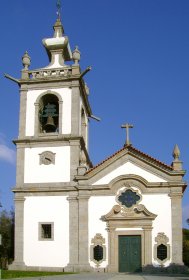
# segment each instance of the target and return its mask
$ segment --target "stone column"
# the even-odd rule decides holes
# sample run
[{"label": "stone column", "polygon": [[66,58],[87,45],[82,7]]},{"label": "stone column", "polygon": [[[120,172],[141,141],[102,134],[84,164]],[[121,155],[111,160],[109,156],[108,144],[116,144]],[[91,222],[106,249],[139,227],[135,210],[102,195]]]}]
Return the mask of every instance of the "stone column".
[{"label": "stone column", "polygon": [[79,194],[78,198],[79,206],[79,270],[90,271],[91,269],[90,265],[89,264],[89,249],[88,230],[88,203],[89,195],[85,194]]},{"label": "stone column", "polygon": [[182,256],[182,191],[179,187],[180,191],[176,192],[172,191],[170,195],[171,201],[172,221],[172,263],[179,264],[183,265]]},{"label": "stone column", "polygon": [[150,226],[145,226],[144,228],[143,226],[144,234],[144,248],[142,248],[143,252],[142,253],[144,257],[144,266],[151,264],[152,264],[152,227]]},{"label": "stone column", "polygon": [[[115,256],[115,228],[113,227],[109,227],[107,228],[108,234],[108,263],[109,263],[108,267],[108,271],[111,272],[116,272],[117,270],[116,271]],[[118,248],[117,249],[118,251]]]},{"label": "stone column", "polygon": [[21,138],[25,136],[26,122],[26,114],[27,98],[27,90],[26,86],[23,86],[22,84],[22,88],[20,90],[20,105],[19,122],[19,138]]},{"label": "stone column", "polygon": [[15,256],[13,264],[8,268],[11,269],[25,269],[25,265],[23,257],[24,255],[24,204],[25,198],[23,197],[16,197],[15,200],[15,252]]},{"label": "stone column", "polygon": [[72,197],[71,195],[69,198],[68,196],[69,206],[69,257],[69,263],[67,267],[66,266],[65,271],[70,271],[74,272],[76,269],[74,268],[78,266],[79,256],[78,251],[79,247],[78,242],[78,200],[76,196]]}]

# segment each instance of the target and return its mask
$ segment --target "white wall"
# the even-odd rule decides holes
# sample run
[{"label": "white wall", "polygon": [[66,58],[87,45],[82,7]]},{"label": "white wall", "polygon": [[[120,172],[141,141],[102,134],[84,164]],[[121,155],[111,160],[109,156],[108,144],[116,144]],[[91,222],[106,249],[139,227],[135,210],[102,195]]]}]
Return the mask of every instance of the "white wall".
[{"label": "white wall", "polygon": [[158,175],[153,174],[146,170],[128,161],[128,162],[115,169],[111,172],[99,180],[94,183],[93,185],[97,185],[106,184],[110,183],[110,181],[119,176],[123,175],[134,174],[142,177],[148,181],[149,182],[165,182],[165,180],[164,179],[157,176]]},{"label": "white wall", "polygon": [[[35,104],[38,97],[38,96],[47,91],[47,89],[45,90],[31,90],[27,92],[27,97],[26,116],[26,136],[33,136],[34,134],[35,120]],[[71,132],[71,89],[67,88],[58,89],[54,89],[50,88],[50,91],[59,93],[62,99],[63,103],[63,107],[62,124],[62,133],[65,134],[70,134]]]},{"label": "white wall", "polygon": [[[30,148],[26,148],[25,151],[24,169],[24,182],[27,183],[38,183],[61,182],[69,182],[70,180],[70,147],[64,146],[60,147],[52,147]],[[55,164],[45,165],[44,164],[40,165],[39,154],[40,154],[45,151],[50,151],[56,154],[55,157]]]},{"label": "white wall", "polygon": [[[157,217],[153,222],[152,239],[152,257],[153,255],[153,249],[155,242],[155,238],[159,232],[164,232],[168,236],[170,245],[172,244],[171,221],[171,202],[170,197],[166,194],[142,194],[142,199],[139,204],[143,204],[150,212],[157,215]],[[108,234],[106,228],[106,223],[100,220],[101,216],[107,214],[112,208],[117,203],[114,196],[94,196],[89,199],[89,248],[91,244],[91,240],[97,233],[101,233],[104,238],[105,238],[106,242],[106,248],[108,248]],[[106,261],[101,264],[100,267],[106,267],[108,259],[108,252],[107,250]],[[152,259],[153,265],[158,263]],[[94,262],[90,262],[91,266],[95,266]],[[167,265],[171,262],[169,261],[164,264]],[[130,228],[126,230],[131,230]],[[90,257],[90,251],[89,254]],[[135,230],[137,229],[132,229]]]},{"label": "white wall", "polygon": [[[43,197],[26,197],[24,205],[24,261],[27,266],[57,267],[63,267],[67,265],[69,261],[69,204],[66,197],[51,196],[47,197],[41,196]],[[54,241],[39,241],[39,235],[38,230],[39,222],[54,222]]]},{"label": "white wall", "polygon": [[106,261],[102,262],[100,266],[101,267],[106,267],[108,264],[108,234],[106,228],[106,223],[100,220],[101,216],[107,214],[116,203],[115,198],[114,196],[107,196],[109,197],[103,196],[94,196],[89,199],[89,249],[89,257],[90,265],[94,267],[96,267],[95,263],[90,261],[90,251],[91,239],[95,237],[96,233],[101,233],[103,237],[104,239],[105,237],[106,255]]}]

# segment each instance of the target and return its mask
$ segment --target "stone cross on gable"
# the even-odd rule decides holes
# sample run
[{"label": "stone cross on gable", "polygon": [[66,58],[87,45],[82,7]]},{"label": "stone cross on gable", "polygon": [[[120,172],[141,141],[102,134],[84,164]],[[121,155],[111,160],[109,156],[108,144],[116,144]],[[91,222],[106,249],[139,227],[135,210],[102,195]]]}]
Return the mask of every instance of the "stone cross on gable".
[{"label": "stone cross on gable", "polygon": [[123,125],[122,124],[121,128],[125,128],[126,130],[126,140],[125,145],[131,145],[129,138],[129,129],[134,127],[133,126],[133,125],[127,123]]}]

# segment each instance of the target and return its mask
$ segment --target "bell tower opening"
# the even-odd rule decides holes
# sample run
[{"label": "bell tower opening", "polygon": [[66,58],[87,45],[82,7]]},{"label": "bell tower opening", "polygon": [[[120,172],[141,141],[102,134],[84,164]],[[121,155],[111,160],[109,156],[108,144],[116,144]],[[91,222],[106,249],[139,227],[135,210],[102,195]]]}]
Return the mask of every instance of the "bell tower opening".
[{"label": "bell tower opening", "polygon": [[39,132],[44,133],[50,133],[59,132],[59,102],[58,97],[53,94],[47,94],[43,96],[42,96],[39,102]]}]

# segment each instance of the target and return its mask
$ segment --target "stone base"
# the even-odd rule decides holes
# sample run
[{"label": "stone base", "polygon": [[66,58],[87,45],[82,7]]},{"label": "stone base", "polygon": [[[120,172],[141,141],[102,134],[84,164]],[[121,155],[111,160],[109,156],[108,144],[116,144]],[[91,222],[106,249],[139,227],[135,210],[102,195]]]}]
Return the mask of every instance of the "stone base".
[{"label": "stone base", "polygon": [[9,265],[8,269],[10,270],[14,270],[29,271],[48,271],[52,272],[50,271],[57,272],[64,272],[64,268],[62,267],[47,267],[31,266],[26,266],[24,262],[23,263],[19,262],[13,262],[13,263]]},{"label": "stone base", "polygon": [[92,267],[88,264],[70,264],[64,268],[64,271],[67,272],[92,272],[94,271],[93,267]]},{"label": "stone base", "polygon": [[15,261],[7,267],[9,268],[7,269],[12,270],[27,270],[26,267],[25,263],[23,262],[17,262]]},{"label": "stone base", "polygon": [[94,267],[93,270],[95,272],[103,273],[107,273],[107,267],[102,267],[104,268],[100,267]]},{"label": "stone base", "polygon": [[189,268],[183,264],[177,264],[173,263],[166,267],[161,266],[155,267],[153,265],[149,265],[145,266],[142,268],[142,272],[146,274],[173,274],[171,275],[178,274],[188,274],[189,272]]}]

